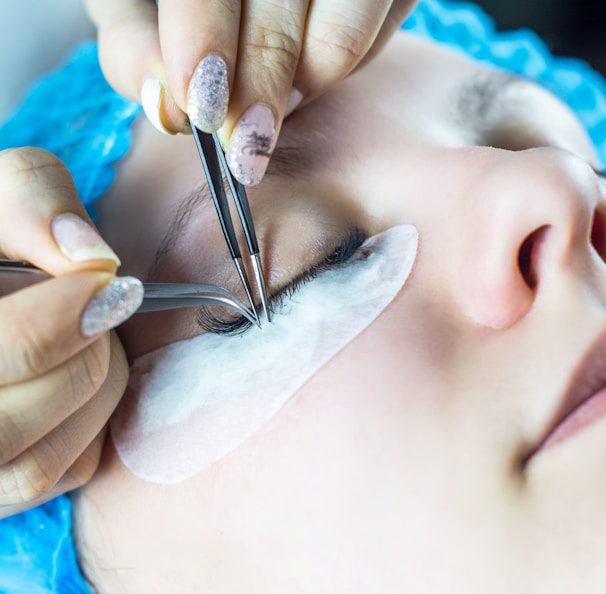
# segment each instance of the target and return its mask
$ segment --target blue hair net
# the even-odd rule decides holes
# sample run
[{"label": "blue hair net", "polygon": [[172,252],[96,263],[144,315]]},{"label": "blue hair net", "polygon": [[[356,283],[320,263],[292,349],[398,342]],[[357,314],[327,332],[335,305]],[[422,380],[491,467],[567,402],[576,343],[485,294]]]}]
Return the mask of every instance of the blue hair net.
[{"label": "blue hair net", "polygon": [[96,43],[88,42],[79,46],[60,69],[40,80],[32,89],[20,107],[0,128],[0,150],[11,147],[24,146],[34,146],[48,150],[61,158],[72,175],[80,197],[90,214],[94,215],[93,202],[107,190],[114,178],[113,164],[125,155],[131,143],[131,124],[140,111],[139,106],[114,92],[103,77],[99,66]]},{"label": "blue hair net", "polygon": [[[112,91],[104,80],[99,67],[95,43],[80,46],[62,68],[45,78],[34,87],[21,106],[0,129],[0,149],[28,145],[50,150],[62,159],[72,174],[81,198],[92,215],[94,201],[108,189],[114,177],[113,165],[126,153],[130,144],[130,127],[141,108]],[[402,28],[461,50],[477,59],[528,77],[551,90],[574,110],[587,129],[602,159],[606,160],[606,85],[602,77],[581,60],[554,57],[540,39],[531,31],[496,32],[493,20],[475,5],[467,3],[451,3],[444,0],[422,0]],[[0,594],[91,594],[78,566],[71,531],[71,506],[69,496],[64,495],[35,509],[0,521]]]},{"label": "blue hair net", "polygon": [[497,33],[493,19],[474,4],[447,2],[440,0],[424,0],[407,20],[403,28],[461,50],[475,59],[521,75],[534,81],[548,89],[574,110],[588,132],[602,161],[606,161],[606,84],[603,77],[580,59],[553,56],[542,40],[531,30],[520,30]]}]

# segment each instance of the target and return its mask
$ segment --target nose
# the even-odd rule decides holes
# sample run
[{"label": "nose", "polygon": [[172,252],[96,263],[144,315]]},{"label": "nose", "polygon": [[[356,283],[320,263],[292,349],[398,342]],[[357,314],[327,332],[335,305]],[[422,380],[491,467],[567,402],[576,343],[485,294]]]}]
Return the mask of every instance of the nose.
[{"label": "nose", "polygon": [[577,157],[556,149],[541,148],[517,153],[502,153],[484,168],[477,182],[471,186],[464,199],[466,207],[461,210],[459,233],[464,235],[454,287],[455,294],[465,315],[480,325],[496,329],[506,329],[524,317],[531,309],[541,291],[546,291],[563,272],[582,275],[596,269],[589,265],[596,253],[602,266],[605,253],[603,236],[604,222],[602,184],[589,165]]}]

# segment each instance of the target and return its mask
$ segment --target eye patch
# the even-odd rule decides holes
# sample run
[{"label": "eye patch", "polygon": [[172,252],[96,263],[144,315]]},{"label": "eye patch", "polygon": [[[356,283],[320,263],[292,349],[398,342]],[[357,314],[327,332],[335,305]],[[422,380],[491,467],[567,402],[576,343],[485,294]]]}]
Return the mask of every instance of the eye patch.
[{"label": "eye patch", "polygon": [[239,336],[206,334],[171,344],[137,359],[132,366],[129,387],[111,422],[111,435],[122,462],[138,477],[154,483],[176,483],[193,476],[237,447],[263,426],[302,386],[376,319],[403,287],[412,269],[417,252],[418,236],[415,227],[400,225],[367,240],[346,263],[323,271],[275,310],[272,323]]}]

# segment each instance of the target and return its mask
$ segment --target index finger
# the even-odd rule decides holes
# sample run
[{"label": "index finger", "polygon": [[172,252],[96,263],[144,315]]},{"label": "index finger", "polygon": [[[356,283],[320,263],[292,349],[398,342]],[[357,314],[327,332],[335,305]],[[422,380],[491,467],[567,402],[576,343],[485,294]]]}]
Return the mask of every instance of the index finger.
[{"label": "index finger", "polygon": [[[78,270],[95,270],[113,273],[119,264],[118,257],[96,232],[79,199],[70,174],[60,160],[50,153],[39,149],[24,148],[0,151],[0,255],[12,259],[29,261],[55,276]],[[57,242],[62,239],[62,246]]]},{"label": "index finger", "polygon": [[12,259],[29,261],[57,277],[0,299],[0,384],[26,380],[41,374],[66,360],[89,343],[95,335],[116,325],[134,312],[142,290],[139,283],[133,279],[115,284],[113,275],[119,262],[115,254],[96,232],[78,198],[71,176],[61,162],[50,153],[37,149],[25,148],[0,151],[0,254]]},{"label": "index finger", "polygon": [[369,60],[383,47],[389,38],[400,26],[408,14],[412,11],[418,0],[359,0],[354,7],[349,3],[330,0],[319,0],[314,3],[308,19],[305,38],[297,71],[295,75],[295,83],[305,90],[305,105],[320,95],[338,81],[343,79]]}]

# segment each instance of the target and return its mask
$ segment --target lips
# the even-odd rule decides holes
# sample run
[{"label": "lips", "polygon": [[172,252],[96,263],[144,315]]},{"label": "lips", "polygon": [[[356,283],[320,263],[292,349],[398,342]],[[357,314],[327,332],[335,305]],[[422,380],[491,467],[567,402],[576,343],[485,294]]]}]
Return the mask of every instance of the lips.
[{"label": "lips", "polygon": [[539,444],[528,457],[529,460],[537,453],[560,443],[590,424],[606,416],[606,331],[592,345],[572,373],[571,380],[556,409]]}]

